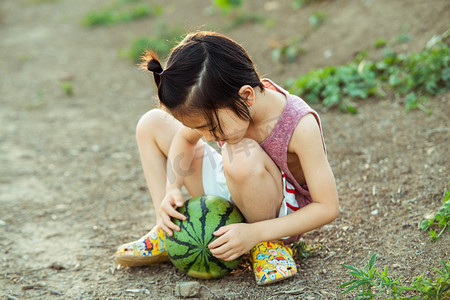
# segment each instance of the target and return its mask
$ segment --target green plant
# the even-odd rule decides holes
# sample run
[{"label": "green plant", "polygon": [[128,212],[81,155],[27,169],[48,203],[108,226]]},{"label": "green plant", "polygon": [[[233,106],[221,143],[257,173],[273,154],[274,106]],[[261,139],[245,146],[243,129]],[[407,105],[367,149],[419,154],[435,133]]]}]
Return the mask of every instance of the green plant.
[{"label": "green plant", "polygon": [[47,3],[51,3],[59,1],[60,0],[28,0],[29,5],[30,4],[37,5]]},{"label": "green plant", "polygon": [[382,38],[378,39],[375,43],[374,47],[377,48],[382,48],[386,46],[387,44],[386,40],[384,39],[380,39]]},{"label": "green plant", "polygon": [[223,23],[222,27],[224,31],[229,31],[235,28],[244,24],[253,23],[264,23],[265,21],[267,27],[273,26],[273,19],[267,19],[263,16],[256,13],[247,11],[243,9],[243,0],[213,0],[213,6],[205,8],[204,12],[209,15],[213,15],[217,9],[225,19]]},{"label": "green plant", "polygon": [[409,42],[413,38],[412,35],[407,33],[408,28],[404,27],[401,34],[387,41],[384,39],[378,39],[375,44],[374,47],[378,49],[380,48],[389,47],[396,45],[396,44]]},{"label": "green plant", "polygon": [[350,100],[356,98],[366,98],[377,93],[381,94],[379,84],[376,79],[376,75],[363,65],[351,64],[340,66],[331,66],[314,70],[305,75],[300,77],[292,82],[287,84],[290,88],[291,93],[301,95],[307,99],[310,103],[316,103],[321,102],[327,108],[335,106],[352,113],[356,113],[356,109]]},{"label": "green plant", "polygon": [[338,286],[340,288],[348,288],[341,294],[345,294],[356,289],[358,293],[355,299],[373,299],[383,294],[398,298],[402,294],[398,287],[399,279],[394,279],[387,275],[387,268],[386,266],[383,272],[379,272],[374,266],[377,254],[371,255],[371,257],[367,265],[360,270],[350,265],[343,264],[344,267],[350,270],[350,274],[357,278]]},{"label": "green plant", "polygon": [[241,7],[243,3],[243,1],[241,0],[213,0],[214,5],[224,14],[228,14],[234,10],[235,10]]},{"label": "green plant", "polygon": [[444,192],[443,204],[437,213],[434,214],[430,219],[424,220],[421,224],[420,228],[424,231],[428,230],[431,227],[439,227],[439,228],[443,227],[441,231],[437,234],[435,229],[430,230],[429,234],[431,239],[433,242],[438,240],[442,234],[446,229],[450,229],[449,225],[450,221],[450,188]]},{"label": "green plant", "polygon": [[177,28],[173,29],[167,28],[169,27],[161,22],[157,27],[155,36],[149,37],[140,37],[135,39],[132,43],[128,51],[125,51],[125,55],[132,59],[135,62],[139,62],[141,57],[147,49],[153,50],[158,53],[159,57],[165,57],[169,53],[171,49],[182,36],[182,31]]},{"label": "green plant", "polygon": [[73,95],[73,86],[71,81],[65,80],[67,81],[62,82],[61,86],[62,90],[66,93],[65,94],[69,96]]},{"label": "green plant", "polygon": [[442,300],[450,298],[450,261],[446,263],[441,260],[442,269],[440,270],[433,268],[434,271],[438,273],[440,277],[434,279],[430,279],[423,276],[423,275],[415,278],[410,288],[409,289],[420,293],[416,299],[442,299]]},{"label": "green plant", "polygon": [[315,12],[309,17],[309,23],[312,27],[316,29],[317,28],[324,24],[328,18],[328,14],[325,13]]},{"label": "green plant", "polygon": [[315,1],[318,1],[316,0],[294,0],[291,5],[292,8],[296,10],[301,8],[306,5]]},{"label": "green plant", "polygon": [[[396,279],[388,276],[387,266],[382,272],[375,268],[375,262],[377,254],[373,254],[370,259],[367,265],[360,269],[350,265],[342,264],[342,266],[350,270],[349,273],[356,278],[342,284],[337,287],[347,289],[340,294],[346,294],[354,290],[357,292],[355,299],[447,299],[450,295],[450,261],[446,263],[441,260],[442,270],[433,269],[441,276],[435,279],[428,279],[423,275],[414,278],[413,283],[409,286],[402,286],[400,283],[401,278]],[[405,296],[405,294],[410,294],[414,292],[418,294],[410,297]]]},{"label": "green plant", "polygon": [[162,7],[156,5],[152,6],[144,4],[134,4],[141,0],[118,0],[111,5],[100,10],[96,11],[92,11],[87,14],[82,20],[82,24],[89,27],[113,25],[113,24],[129,22],[135,20],[149,16],[156,15],[160,15],[163,11]]},{"label": "green plant", "polygon": [[302,260],[313,257],[322,247],[321,245],[312,246],[303,241],[297,241],[299,242],[295,242],[292,246],[293,253],[293,257],[299,260]]},{"label": "green plant", "polygon": [[276,43],[273,50],[272,51],[272,59],[276,62],[292,62],[296,61],[299,55],[305,51],[300,45],[298,37],[287,41]]},{"label": "green plant", "polygon": [[[259,24],[266,22],[266,18],[258,14],[239,10],[237,10],[233,16],[232,15],[229,21],[225,23],[224,29],[225,31],[229,31],[244,24],[255,23],[261,23]],[[268,26],[273,26],[269,23],[272,21],[268,20],[267,25]]]},{"label": "green plant", "polygon": [[359,55],[353,62],[346,65],[326,67],[322,69],[314,70],[297,78],[288,80],[286,84],[291,92],[305,97],[311,103],[321,102],[327,108],[337,106],[352,113],[357,111],[351,101],[353,99],[363,99],[374,95],[383,97],[385,93],[383,87],[391,88],[399,96],[405,96],[405,110],[416,108],[429,112],[423,105],[428,96],[436,95],[450,89],[450,54],[447,40],[450,36],[450,29],[441,36],[434,37],[422,52],[409,54],[397,54],[389,49],[383,49],[384,57],[378,61],[365,60],[366,54]]}]

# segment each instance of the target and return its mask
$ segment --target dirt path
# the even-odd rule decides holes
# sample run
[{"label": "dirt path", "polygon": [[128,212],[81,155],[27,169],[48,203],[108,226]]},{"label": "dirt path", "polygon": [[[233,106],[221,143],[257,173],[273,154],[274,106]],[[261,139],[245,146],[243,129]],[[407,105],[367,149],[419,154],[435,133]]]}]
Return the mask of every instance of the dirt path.
[{"label": "dirt path", "polygon": [[[221,30],[217,15],[207,16],[200,13],[211,1],[157,1],[165,5],[165,13],[161,17],[116,26],[88,29],[79,24],[86,12],[105,6],[109,1],[65,0],[5,0],[0,2],[0,211],[0,297],[7,295],[19,299],[172,299],[175,283],[190,279],[168,263],[149,268],[128,269],[118,268],[113,257],[115,246],[139,237],[154,225],[155,216],[141,170],[133,130],[139,117],[155,104],[151,77],[137,69],[129,60],[119,57],[118,52],[128,47],[134,38],[153,34],[157,23],[180,24],[189,31],[207,23],[209,28]],[[340,263],[363,266],[372,253],[378,253],[379,268],[388,266],[393,276],[402,276],[406,281],[439,265],[439,259],[450,260],[448,233],[434,244],[416,227],[423,217],[439,207],[449,179],[450,107],[448,93],[434,98],[430,104],[433,114],[427,115],[420,111],[405,113],[400,98],[374,99],[359,103],[359,114],[355,116],[333,111],[321,112],[329,156],[337,181],[341,202],[341,215],[335,222],[304,236],[308,244],[322,247],[315,257],[299,263],[299,273],[294,278],[266,287],[257,287],[247,261],[234,273],[220,280],[199,282],[218,296],[230,299],[280,298],[343,299],[337,286],[351,279]],[[413,38],[410,42],[396,45],[396,51],[419,51],[433,35],[441,33],[448,28],[450,5],[447,1],[344,1],[320,1],[299,11],[292,11],[288,2],[266,1],[246,1],[247,8],[274,19],[274,25],[246,24],[227,33],[245,46],[259,67],[260,73],[280,83],[313,68],[348,62],[361,50],[371,47],[378,38],[389,40],[408,32]],[[305,51],[295,64],[276,65],[271,59],[272,45],[299,32],[308,32],[304,45]],[[309,29],[308,16],[315,11],[328,12],[328,22],[314,32]],[[72,81],[74,94],[68,97],[60,86],[64,80]],[[199,298],[215,298],[205,288]],[[333,55],[327,59],[322,54],[328,49]]]}]

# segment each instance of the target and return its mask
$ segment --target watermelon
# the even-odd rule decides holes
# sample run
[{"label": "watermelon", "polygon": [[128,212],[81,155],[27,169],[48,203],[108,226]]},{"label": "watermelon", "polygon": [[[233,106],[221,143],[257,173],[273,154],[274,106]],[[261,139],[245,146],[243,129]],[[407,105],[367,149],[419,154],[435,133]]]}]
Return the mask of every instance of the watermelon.
[{"label": "watermelon", "polygon": [[239,265],[241,258],[231,261],[224,261],[213,256],[207,246],[218,237],[212,234],[221,227],[229,224],[244,222],[244,218],[236,206],[225,199],[217,196],[209,195],[203,195],[187,200],[182,207],[176,208],[180,213],[186,216],[187,220],[183,221],[178,219],[172,218],[173,222],[180,227],[180,231],[173,231],[173,236],[166,235],[165,247],[170,260],[178,268],[190,276],[202,279],[208,279],[219,278],[225,276]]}]

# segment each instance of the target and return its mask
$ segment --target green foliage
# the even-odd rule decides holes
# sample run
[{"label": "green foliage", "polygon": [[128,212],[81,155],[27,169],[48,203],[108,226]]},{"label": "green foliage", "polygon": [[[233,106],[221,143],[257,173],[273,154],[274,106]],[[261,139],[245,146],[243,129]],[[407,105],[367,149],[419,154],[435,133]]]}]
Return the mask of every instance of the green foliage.
[{"label": "green foliage", "polygon": [[110,6],[97,11],[92,11],[87,14],[82,20],[82,24],[89,27],[100,26],[106,26],[115,24],[128,22],[150,16],[156,15],[160,15],[163,11],[162,7],[156,5],[152,6],[145,4],[135,4],[141,0],[118,0]]},{"label": "green foliage", "polygon": [[230,13],[230,12],[239,8],[242,7],[243,1],[241,0],[214,0],[213,2],[216,8],[217,7],[222,13],[226,14]]},{"label": "green foliage", "polygon": [[374,47],[377,48],[382,48],[386,46],[387,44],[386,40],[384,39],[378,39],[375,43]]},{"label": "green foliage", "polygon": [[450,229],[449,225],[450,221],[450,188],[444,193],[443,204],[437,213],[436,213],[429,219],[423,221],[420,227],[423,232],[433,227],[443,228],[438,234],[435,229],[430,230],[429,234],[432,242],[437,241],[442,234],[446,229]]},{"label": "green foliage", "polygon": [[291,5],[292,8],[296,10],[302,8],[302,7],[315,1],[318,1],[316,0],[293,0],[292,4]]},{"label": "green foliage", "polygon": [[299,40],[298,38],[294,38],[287,41],[278,43],[274,49],[272,51],[272,59],[276,62],[287,62],[291,63],[297,60],[298,56],[305,51],[300,45]]},{"label": "green foliage", "polygon": [[[337,287],[347,289],[340,294],[345,294],[355,290],[357,293],[355,299],[446,299],[450,294],[450,261],[446,263],[441,260],[443,268],[440,270],[434,269],[441,277],[434,279],[427,278],[423,275],[414,278],[413,283],[409,286],[402,286],[400,283],[400,278],[393,278],[388,275],[387,266],[382,272],[375,268],[376,253],[371,257],[367,265],[360,269],[350,265],[342,264],[355,278]],[[405,293],[411,294],[412,291],[418,294],[411,297],[406,297]]]},{"label": "green foliage", "polygon": [[156,33],[151,37],[140,37],[134,40],[125,55],[132,59],[136,63],[140,61],[141,56],[144,54],[145,50],[149,49],[154,51],[158,53],[159,57],[164,57],[168,55],[170,51],[181,38],[183,34],[181,29],[176,28],[171,30],[166,24],[161,23],[157,26]]},{"label": "green foliage", "polygon": [[316,69],[288,84],[292,93],[304,96],[310,103],[315,103],[322,102],[325,107],[330,107],[337,106],[349,112],[355,112],[356,108],[351,104],[350,99],[355,98],[365,98],[376,94],[379,90],[379,83],[376,79],[376,75],[363,65],[351,64],[337,67],[331,66],[320,69]]},{"label": "green foliage", "polygon": [[307,244],[303,241],[297,241],[299,242],[295,242],[292,246],[293,253],[293,257],[299,260],[302,260],[313,257],[322,247],[321,245],[312,246]]},{"label": "green foliage", "polygon": [[387,266],[382,273],[376,270],[374,266],[377,254],[373,254],[367,265],[361,270],[349,265],[342,264],[344,267],[350,270],[350,274],[357,278],[338,286],[340,288],[348,288],[341,294],[345,294],[353,290],[357,290],[358,293],[355,299],[373,299],[384,293],[397,298],[401,295],[401,291],[398,288],[399,279],[394,279],[387,275]]},{"label": "green foliage", "polygon": [[253,23],[260,23],[258,24],[266,23],[267,27],[273,26],[273,19],[267,19],[263,16],[256,13],[244,10],[243,5],[243,0],[212,0],[213,6],[207,7],[203,10],[206,14],[210,15],[214,14],[217,9],[225,19],[222,23],[221,28],[222,26],[223,31],[229,31],[244,24]]},{"label": "green foliage", "polygon": [[438,273],[441,276],[435,279],[430,279],[423,276],[423,275],[415,278],[410,288],[409,289],[421,293],[415,299],[442,299],[442,300],[450,298],[450,261],[446,263],[441,260],[442,269],[440,270],[433,268],[434,271]]},{"label": "green foliage", "polygon": [[336,106],[351,112],[356,112],[356,108],[351,103],[351,99],[364,99],[370,96],[384,96],[383,87],[387,86],[400,96],[405,96],[405,110],[419,108],[425,111],[429,112],[423,105],[428,96],[436,95],[450,89],[450,69],[449,64],[450,58],[448,45],[445,41],[450,36],[450,30],[443,35],[433,38],[424,50],[418,53],[406,54],[397,54],[389,49],[384,49],[384,58],[378,61],[365,60],[365,54],[361,55],[350,64],[339,66],[331,66],[321,69],[314,70],[295,79],[291,79],[286,83],[291,92],[302,96],[312,103],[320,102],[327,108]]},{"label": "green foliage", "polygon": [[312,27],[316,29],[317,28],[324,24],[328,18],[328,14],[325,13],[315,12],[309,17],[309,23]]},{"label": "green foliage", "polygon": [[48,3],[52,3],[60,1],[61,0],[28,0],[28,3],[34,5],[36,5]]},{"label": "green foliage", "polygon": [[72,82],[67,80],[67,81],[62,82],[61,87],[61,88],[65,93],[68,97],[69,96],[73,95],[73,87]]},{"label": "green foliage", "polygon": [[244,24],[255,23],[263,24],[266,20],[265,17],[255,13],[251,13],[244,11],[238,10],[232,17],[230,21],[226,22],[224,29],[225,31],[229,31],[240,26]]}]

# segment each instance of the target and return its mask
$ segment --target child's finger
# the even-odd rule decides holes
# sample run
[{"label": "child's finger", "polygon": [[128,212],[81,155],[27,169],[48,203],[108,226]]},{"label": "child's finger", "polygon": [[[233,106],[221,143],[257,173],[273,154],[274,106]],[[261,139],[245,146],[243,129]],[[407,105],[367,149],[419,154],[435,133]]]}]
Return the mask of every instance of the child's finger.
[{"label": "child's finger", "polygon": [[239,257],[238,253],[237,253],[232,249],[225,253],[220,255],[220,257],[216,257],[226,261],[230,261],[235,259]]},{"label": "child's finger", "polygon": [[173,234],[171,230],[166,226],[165,225],[163,222],[160,226],[163,231],[170,236],[174,235]]},{"label": "child's finger", "polygon": [[227,226],[223,226],[221,227],[213,233],[216,236],[220,236],[227,232],[229,229],[229,225],[225,225]]},{"label": "child's finger", "polygon": [[178,219],[182,220],[186,220],[186,216],[185,216],[175,209],[173,208],[171,208],[169,212],[169,214],[170,216],[175,218]]},{"label": "child's finger", "polygon": [[227,240],[225,237],[221,237],[210,243],[208,247],[212,251],[210,252],[215,251],[216,254],[223,252],[225,249],[226,248],[221,248],[226,244]]}]

